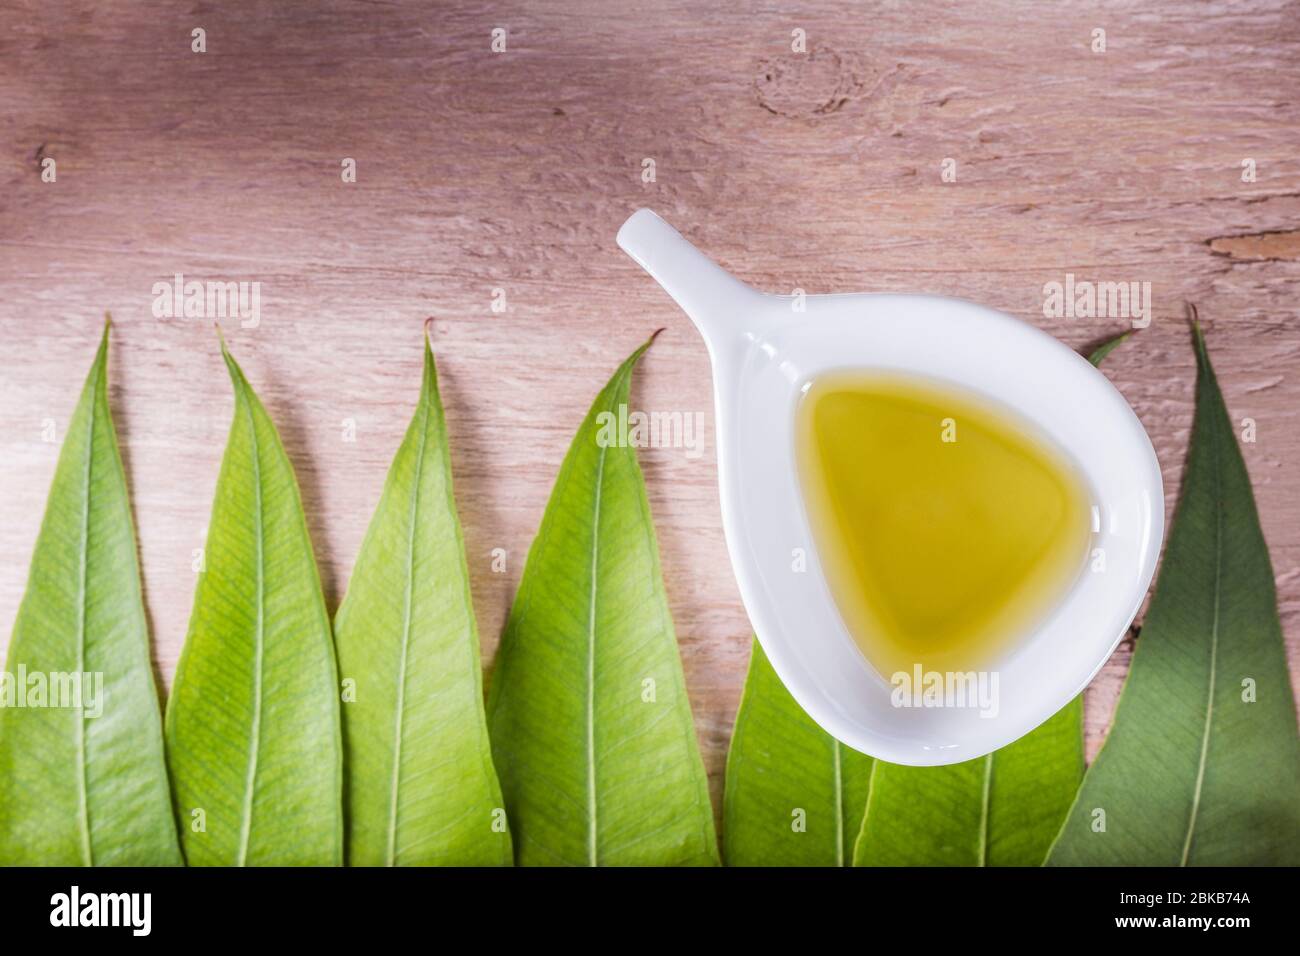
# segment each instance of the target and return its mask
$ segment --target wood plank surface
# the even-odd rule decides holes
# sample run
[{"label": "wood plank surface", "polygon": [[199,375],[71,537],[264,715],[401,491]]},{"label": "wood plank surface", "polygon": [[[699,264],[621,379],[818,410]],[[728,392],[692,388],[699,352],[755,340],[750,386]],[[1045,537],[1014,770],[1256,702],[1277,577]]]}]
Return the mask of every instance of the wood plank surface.
[{"label": "wood plank surface", "polygon": [[[1294,2],[866,3],[527,2],[500,9],[481,3],[374,2],[170,4],[4,0],[0,12],[0,324],[0,644],[11,631],[61,438],[107,309],[115,318],[110,392],[131,483],[158,671],[169,682],[182,643],[232,401],[210,320],[154,317],[153,284],[173,277],[261,283],[260,326],[224,323],[228,341],[277,422],[297,471],[330,607],[336,606],[419,389],[422,322],[431,315],[486,662],[492,655],[557,467],[591,399],[619,361],[655,328],[666,328],[639,371],[633,398],[641,409],[706,413],[705,454],[654,448],[641,454],[701,744],[716,798],[748,655],[749,633],[719,526],[708,357],[689,321],[613,243],[618,224],[637,206],[653,207],[738,276],[769,292],[919,291],[963,296],[1006,311],[1082,348],[1126,326],[1122,318],[1045,319],[1044,283],[1077,279],[1151,282],[1153,323],[1105,364],[1156,443],[1173,511],[1191,422],[1194,367],[1184,303],[1198,304],[1233,419],[1254,419],[1258,440],[1243,445],[1273,559],[1294,681],[1300,653],[1300,5]],[[1132,646],[1127,640],[1087,694],[1089,756],[1102,741]],[[205,30],[206,53],[191,52],[193,29]],[[505,573],[492,572],[494,548],[508,553]],[[491,51],[493,29],[505,29],[506,51]],[[356,160],[356,183],[340,176],[344,158]],[[794,29],[806,31],[807,52],[792,51]],[[1106,52],[1091,49],[1096,28],[1105,29]],[[55,160],[56,181],[43,182],[44,159]],[[943,160],[955,160],[956,181],[943,181]],[[506,311],[493,312],[494,290],[505,290]]]}]

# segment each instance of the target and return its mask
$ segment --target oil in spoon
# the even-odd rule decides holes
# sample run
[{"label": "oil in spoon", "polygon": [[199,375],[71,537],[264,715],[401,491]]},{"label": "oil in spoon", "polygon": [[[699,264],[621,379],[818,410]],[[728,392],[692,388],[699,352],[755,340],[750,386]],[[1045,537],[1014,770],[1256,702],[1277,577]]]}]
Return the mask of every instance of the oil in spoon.
[{"label": "oil in spoon", "polygon": [[796,413],[797,464],[816,547],[832,594],[845,623],[867,660],[887,679],[898,671],[964,672],[989,666],[1018,638],[1035,625],[1066,592],[1083,569],[1089,546],[1091,496],[1076,466],[1034,426],[1009,409],[971,392],[925,379],[880,372],[840,371],[819,376],[805,389]]}]

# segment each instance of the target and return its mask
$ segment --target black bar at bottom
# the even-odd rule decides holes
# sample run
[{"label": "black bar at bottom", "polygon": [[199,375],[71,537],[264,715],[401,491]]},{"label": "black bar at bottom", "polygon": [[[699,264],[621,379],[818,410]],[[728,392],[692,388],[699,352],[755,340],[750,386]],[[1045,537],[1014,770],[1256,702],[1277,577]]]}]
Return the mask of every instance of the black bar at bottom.
[{"label": "black bar at bottom", "polygon": [[0,869],[0,916],[7,945],[25,937],[142,940],[212,944],[290,937],[300,946],[390,945],[405,949],[411,933],[426,944],[462,947],[514,935],[537,943],[560,943],[586,932],[588,943],[698,943],[711,937],[734,945],[743,939],[807,933],[807,945],[832,945],[846,934],[868,949],[884,938],[920,944],[948,939],[1043,941],[1131,935],[1181,939],[1193,935],[1229,941],[1256,930],[1285,931],[1294,925],[1293,870],[1266,869],[712,870],[623,869],[579,870],[470,870],[429,868],[405,870],[327,869]]}]

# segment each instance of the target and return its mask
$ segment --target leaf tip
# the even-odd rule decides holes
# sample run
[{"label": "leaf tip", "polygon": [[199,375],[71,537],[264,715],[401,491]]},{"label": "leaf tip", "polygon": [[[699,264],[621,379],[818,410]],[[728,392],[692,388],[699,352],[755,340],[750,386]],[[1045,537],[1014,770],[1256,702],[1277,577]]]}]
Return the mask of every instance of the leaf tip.
[{"label": "leaf tip", "polygon": [[222,357],[226,365],[237,393],[241,391],[246,384],[242,371],[229,349],[222,330],[219,323],[214,322],[214,328],[218,337]]},{"label": "leaf tip", "polygon": [[620,368],[630,369],[636,366],[647,351],[654,343],[658,337],[666,329],[662,327],[653,331],[649,338],[641,344],[629,355]]},{"label": "leaf tip", "polygon": [[434,361],[432,347],[431,343],[435,318],[434,316],[429,316],[424,320],[423,327],[424,351],[424,362],[426,373],[426,377]]},{"label": "leaf tip", "polygon": [[104,373],[107,365],[107,357],[109,345],[111,322],[109,313],[105,312],[105,319],[100,339],[92,366],[92,377],[103,387],[106,377]]},{"label": "leaf tip", "polygon": [[1087,360],[1095,367],[1099,367],[1102,361],[1112,352],[1132,336],[1134,329],[1129,329],[1117,335],[1104,341],[1087,355]]},{"label": "leaf tip", "polygon": [[1193,342],[1199,365],[1208,366],[1209,362],[1204,330],[1199,320],[1199,313],[1195,304],[1190,301],[1186,303],[1188,320],[1193,336]]},{"label": "leaf tip", "polygon": [[100,351],[106,350],[109,341],[112,324],[111,314],[107,310],[104,314],[104,320],[100,343]]}]

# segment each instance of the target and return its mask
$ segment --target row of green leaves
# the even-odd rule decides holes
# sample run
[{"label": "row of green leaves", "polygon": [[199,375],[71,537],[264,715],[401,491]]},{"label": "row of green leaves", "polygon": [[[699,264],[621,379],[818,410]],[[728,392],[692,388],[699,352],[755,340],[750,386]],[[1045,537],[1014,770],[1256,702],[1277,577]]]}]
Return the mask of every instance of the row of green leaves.
[{"label": "row of green leaves", "polygon": [[[236,399],[187,640],[160,731],[127,490],[106,398],[107,328],[63,447],[9,653],[8,671],[103,673],[105,710],[99,718],[75,708],[0,708],[0,863],[131,864],[717,864],[719,849],[635,450],[596,441],[601,414],[628,402],[632,371],[649,342],[632,354],[597,397],[566,455],[523,574],[484,709],[478,643],[433,357],[426,341],[421,394],[331,629],[291,466],[271,420],[223,343]],[[1052,863],[1282,862],[1295,860],[1300,753],[1267,556],[1242,462],[1198,331],[1198,407],[1185,493],[1159,585],[1109,741],[1083,782],[1081,703],[1077,700],[1026,738],[985,758],[946,768],[899,768],[850,751],[810,722],[779,682],[756,643],[728,763],[723,818],[729,864],[1040,864],[1058,833]],[[1242,706],[1240,675],[1259,688],[1254,704]],[[1097,832],[1095,808],[1106,808],[1112,827]]]},{"label": "row of green leaves", "polygon": [[188,634],[160,729],[127,488],[107,403],[108,326],[64,442],[8,657],[11,673],[103,675],[101,717],[82,707],[0,707],[0,862],[12,864],[190,865],[592,864],[717,864],[719,857],[710,802],[663,586],[648,502],[633,447],[596,442],[600,416],[628,403],[632,371],[649,342],[626,361],[595,401],[564,462],[525,571],[499,654],[486,713],[476,628],[432,352],[426,342],[418,407],[392,465],[333,627],[328,617],[293,471],[269,415],[222,342],[236,398]]}]

